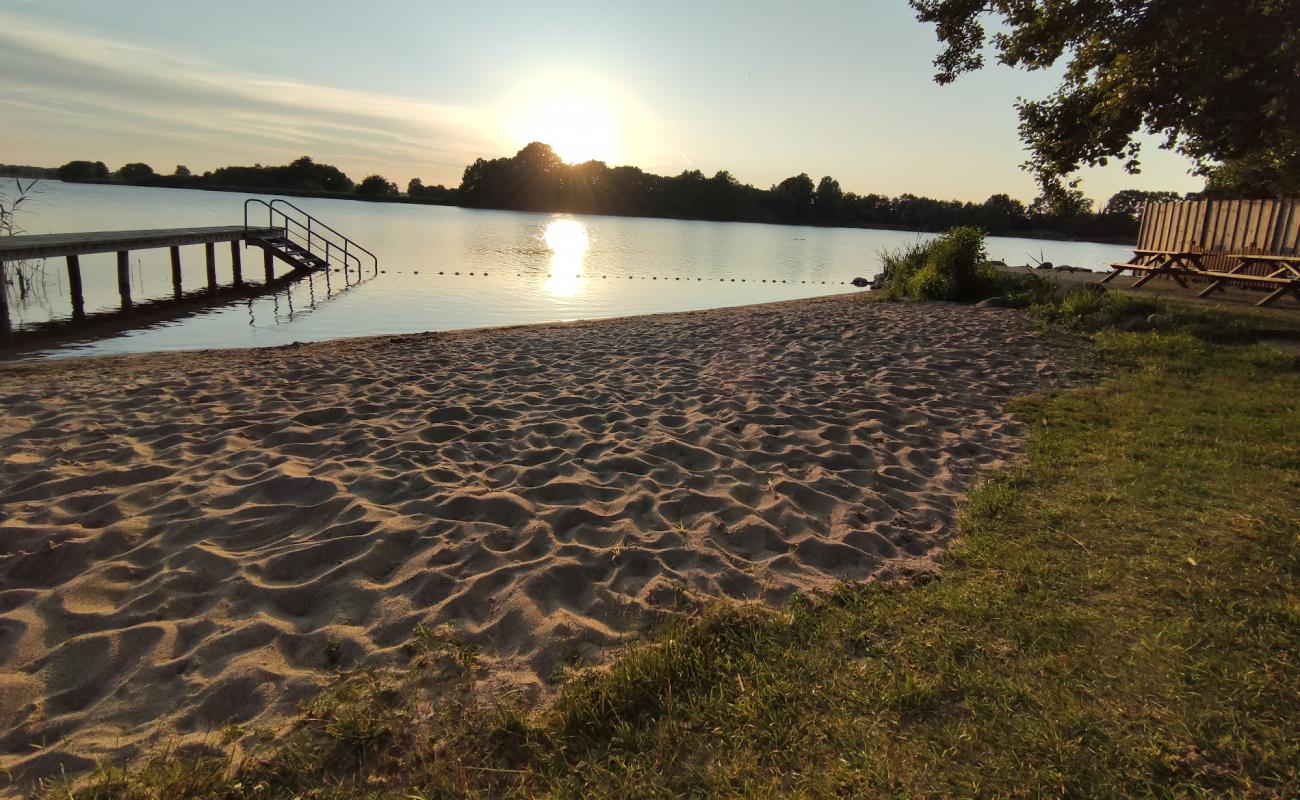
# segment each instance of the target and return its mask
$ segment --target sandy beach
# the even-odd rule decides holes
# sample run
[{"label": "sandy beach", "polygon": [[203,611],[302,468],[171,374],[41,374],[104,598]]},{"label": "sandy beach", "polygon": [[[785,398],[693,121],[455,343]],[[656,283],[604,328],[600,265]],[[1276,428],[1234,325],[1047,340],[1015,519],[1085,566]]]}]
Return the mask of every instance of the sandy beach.
[{"label": "sandy beach", "polygon": [[37,777],[86,770],[98,759],[126,760],[158,744],[210,741],[228,724],[277,728],[340,667],[400,663],[416,625],[449,625],[478,649],[478,674],[542,703],[565,665],[594,662],[689,594],[778,603],[793,593],[924,566],[950,534],[960,499],[978,474],[1014,457],[1019,433],[1004,404],[1059,378],[1054,349],[1021,313],[937,304],[872,304],[843,296],[762,306],[572,324],[360,339],[260,350],[164,354],[0,365],[0,766],[24,786]]}]

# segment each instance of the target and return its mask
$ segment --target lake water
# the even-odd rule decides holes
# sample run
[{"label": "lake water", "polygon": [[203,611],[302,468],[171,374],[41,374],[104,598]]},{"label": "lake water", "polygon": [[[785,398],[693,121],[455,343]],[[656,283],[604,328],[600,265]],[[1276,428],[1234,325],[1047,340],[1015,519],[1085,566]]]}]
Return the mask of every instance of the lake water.
[{"label": "lake water", "polygon": [[[337,275],[317,275],[260,298],[233,300],[177,320],[39,351],[35,356],[79,355],[223,347],[265,346],[355,336],[598,318],[749,304],[853,291],[850,280],[879,273],[880,253],[930,235],[893,231],[474,210],[446,207],[303,198],[287,199],[376,253],[382,272],[350,287]],[[244,199],[264,195],[41,182],[18,221],[28,234],[242,224]],[[1037,258],[1094,269],[1131,255],[1128,246],[990,237],[989,256],[1018,264]],[[50,259],[35,293],[10,311],[16,328],[71,315],[63,259]],[[132,292],[137,301],[171,296],[169,252],[162,249],[131,252]],[[81,257],[87,313],[118,308],[115,256],[100,254]],[[206,283],[202,246],[182,248],[185,287],[198,289]],[[246,280],[261,277],[261,253],[253,249],[243,258]],[[224,286],[230,281],[230,248],[218,245],[218,273]]]}]

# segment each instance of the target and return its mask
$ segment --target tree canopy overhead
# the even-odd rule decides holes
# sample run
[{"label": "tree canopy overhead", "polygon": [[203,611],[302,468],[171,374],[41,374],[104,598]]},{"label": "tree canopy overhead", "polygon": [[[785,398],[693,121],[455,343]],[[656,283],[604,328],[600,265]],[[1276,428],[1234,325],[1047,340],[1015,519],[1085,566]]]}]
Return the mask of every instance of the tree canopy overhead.
[{"label": "tree canopy overhead", "polygon": [[[1210,177],[1211,188],[1234,194],[1300,192],[1300,3],[1295,0],[909,0],[921,21],[933,24],[944,49],[936,59],[936,80],[943,85],[983,66],[989,44],[1002,65],[1042,70],[1066,59],[1064,79],[1055,93],[1042,100],[1019,100],[1020,132],[1031,153],[1027,165],[1046,188],[1059,189],[1062,176],[1118,158],[1131,173],[1139,171],[1139,132],[1150,132],[1195,161],[1199,173]],[[998,26],[991,37],[984,26],[990,21]]]}]

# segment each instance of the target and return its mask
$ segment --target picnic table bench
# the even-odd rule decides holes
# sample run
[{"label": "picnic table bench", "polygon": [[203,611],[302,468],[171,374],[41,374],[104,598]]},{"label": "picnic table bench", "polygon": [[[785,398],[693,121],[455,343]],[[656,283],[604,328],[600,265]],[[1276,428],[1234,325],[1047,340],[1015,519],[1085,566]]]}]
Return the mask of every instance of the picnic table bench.
[{"label": "picnic table bench", "polygon": [[1127,270],[1147,273],[1131,286],[1137,289],[1158,275],[1165,275],[1173,279],[1186,289],[1188,285],[1179,271],[1201,271],[1200,259],[1201,253],[1194,250],[1166,250],[1143,248],[1135,248],[1133,257],[1127,262],[1110,264],[1113,271],[1103,279],[1101,283],[1107,283]]},{"label": "picnic table bench", "polygon": [[[1214,278],[1213,282],[1205,289],[1198,293],[1197,297],[1205,297],[1222,287],[1225,280],[1234,280],[1276,287],[1272,292],[1255,305],[1266,306],[1289,292],[1295,295],[1296,299],[1300,302],[1300,255],[1261,254],[1241,253],[1227,255],[1237,262],[1230,270],[1206,272],[1206,275]],[[1265,274],[1254,274],[1243,271],[1254,265],[1261,265],[1270,270]]]},{"label": "picnic table bench", "polygon": [[[1241,253],[1214,254],[1192,249],[1170,250],[1139,248],[1134,250],[1135,256],[1127,262],[1109,264],[1113,271],[1103,279],[1101,283],[1107,283],[1126,271],[1144,274],[1129,288],[1138,288],[1159,275],[1170,277],[1184,288],[1189,288],[1186,278],[1191,277],[1210,280],[1211,284],[1198,293],[1197,297],[1205,297],[1222,288],[1227,280],[1260,285],[1274,290],[1256,303],[1255,306],[1267,306],[1288,293],[1293,294],[1300,302],[1300,255]],[[1204,261],[1207,256],[1218,256],[1235,262],[1228,270],[1206,267]],[[1256,265],[1263,265],[1267,271],[1263,274],[1245,271]]]},{"label": "picnic table bench", "polygon": [[1137,243],[1129,262],[1109,264],[1112,272],[1103,278],[1104,284],[1129,271],[1137,277],[1132,288],[1139,288],[1157,276],[1168,277],[1187,289],[1190,279],[1209,284],[1197,294],[1205,298],[1229,284],[1271,290],[1256,304],[1264,307],[1289,294],[1300,302],[1300,198],[1273,198],[1265,199],[1196,199],[1144,203],[1141,213]]}]

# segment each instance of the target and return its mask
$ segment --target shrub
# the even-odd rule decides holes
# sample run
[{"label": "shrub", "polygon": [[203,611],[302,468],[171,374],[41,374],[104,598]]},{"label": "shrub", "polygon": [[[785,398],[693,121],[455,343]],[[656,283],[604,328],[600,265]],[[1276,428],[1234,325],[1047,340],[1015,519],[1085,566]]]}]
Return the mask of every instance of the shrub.
[{"label": "shrub", "polygon": [[932,243],[918,241],[897,250],[889,250],[882,253],[882,272],[880,276],[881,289],[879,293],[882,298],[888,300],[904,299],[904,291],[913,277],[926,263]]},{"label": "shrub", "polygon": [[990,289],[997,286],[997,272],[985,267],[986,256],[984,231],[973,227],[953,228],[942,236],[925,243],[916,243],[904,248],[883,254],[882,297],[888,300],[975,300],[987,295]]},{"label": "shrub", "polygon": [[952,275],[946,273],[932,263],[928,263],[912,276],[908,284],[908,295],[917,299],[944,300],[953,299],[957,293],[956,288],[957,284]]},{"label": "shrub", "polygon": [[[925,299],[954,300],[978,299],[981,288],[979,267],[986,263],[985,233],[979,228],[967,226],[952,229],[932,243],[927,260],[927,267],[935,270],[939,277],[930,281],[927,285],[946,290],[946,296],[917,295]],[[918,284],[917,289],[923,289],[924,285]]]}]

